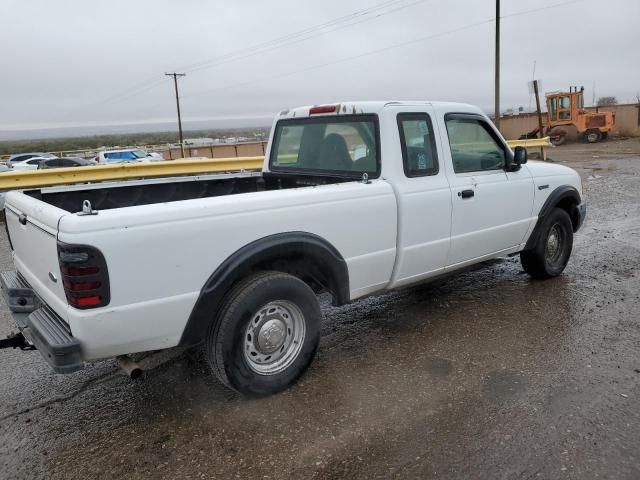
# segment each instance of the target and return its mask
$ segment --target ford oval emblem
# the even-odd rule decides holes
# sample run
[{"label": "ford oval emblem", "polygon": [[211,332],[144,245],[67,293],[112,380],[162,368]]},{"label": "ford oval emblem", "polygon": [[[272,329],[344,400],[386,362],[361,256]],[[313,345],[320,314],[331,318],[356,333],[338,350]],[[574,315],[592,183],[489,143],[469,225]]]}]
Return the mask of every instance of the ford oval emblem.
[{"label": "ford oval emblem", "polygon": [[48,274],[50,279],[54,282],[57,283],[58,280],[56,276],[53,272],[49,272]]}]

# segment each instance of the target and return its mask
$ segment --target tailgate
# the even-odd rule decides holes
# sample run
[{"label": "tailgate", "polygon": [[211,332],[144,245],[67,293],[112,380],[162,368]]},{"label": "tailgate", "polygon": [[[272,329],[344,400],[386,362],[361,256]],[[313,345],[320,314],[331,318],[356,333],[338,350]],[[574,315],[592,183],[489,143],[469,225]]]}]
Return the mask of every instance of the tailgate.
[{"label": "tailgate", "polygon": [[57,245],[57,226],[61,217],[70,213],[22,193],[16,191],[7,193],[5,209],[7,226],[13,249],[15,267],[20,272],[42,300],[53,308],[63,319],[67,320],[67,302],[63,288],[58,260]]}]

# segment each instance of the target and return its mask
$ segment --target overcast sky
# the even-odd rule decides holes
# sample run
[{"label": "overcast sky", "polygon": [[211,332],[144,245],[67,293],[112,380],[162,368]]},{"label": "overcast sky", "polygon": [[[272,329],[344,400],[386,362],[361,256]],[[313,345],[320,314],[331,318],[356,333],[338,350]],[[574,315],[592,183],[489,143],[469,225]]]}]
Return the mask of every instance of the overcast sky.
[{"label": "overcast sky", "polygon": [[[172,80],[163,73],[175,71],[188,73],[179,83],[185,120],[227,118],[236,125],[246,118],[263,118],[266,126],[273,113],[291,106],[363,99],[416,99],[461,101],[477,104],[489,111],[493,105],[493,80],[494,0],[269,0],[218,1],[210,0],[0,0],[0,57],[3,69],[0,78],[0,130],[36,129],[58,127],[174,121],[175,109]],[[614,95],[622,102],[632,102],[640,92],[640,0],[582,0],[559,6],[567,0],[502,0],[502,108],[533,107],[527,84],[533,74],[542,81],[544,91],[565,89],[570,85],[585,85],[587,103],[591,102],[594,83],[597,96]]]}]

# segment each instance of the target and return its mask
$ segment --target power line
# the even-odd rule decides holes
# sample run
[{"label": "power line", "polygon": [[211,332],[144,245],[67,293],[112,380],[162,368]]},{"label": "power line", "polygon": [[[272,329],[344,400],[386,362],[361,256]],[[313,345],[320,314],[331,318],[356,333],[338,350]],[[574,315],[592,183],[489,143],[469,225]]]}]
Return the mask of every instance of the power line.
[{"label": "power line", "polygon": [[564,6],[577,3],[581,3],[586,0],[568,0],[568,1],[552,4],[523,11],[517,12],[510,14],[501,16],[502,19],[520,16],[526,15],[528,14],[546,10]]},{"label": "power line", "polygon": [[491,19],[471,24],[465,26],[434,34],[395,44],[355,55],[324,63],[314,65],[297,70],[277,75],[249,81],[241,83],[235,83],[199,92],[185,96],[184,98],[189,98],[216,91],[232,88],[250,85],[256,83],[277,79],[321,68],[338,64],[372,55],[424,41],[447,35],[476,27],[482,25],[491,23],[495,20]]},{"label": "power line", "polygon": [[[370,21],[426,1],[428,0],[416,0],[410,3],[396,7],[396,8],[373,15],[371,14],[382,8],[375,7],[361,11],[345,17],[341,17],[340,22],[332,21],[267,42],[250,47],[202,62],[183,69],[190,73],[217,66],[226,63],[239,60],[258,55],[277,49],[295,44],[365,22]],[[406,2],[406,0],[394,0],[383,5],[385,8],[394,4]],[[370,15],[365,18],[359,18],[366,15]],[[323,30],[327,28],[331,28],[328,30]],[[353,19],[346,17],[354,17]]]},{"label": "power line", "polygon": [[163,79],[159,79],[155,76],[154,79],[139,83],[115,95],[106,98],[99,101],[98,104],[109,103],[122,100],[130,97],[136,93],[143,91],[160,84],[163,83]]},{"label": "power line", "polygon": [[[240,83],[235,83],[198,92],[182,97],[189,98],[227,89],[247,86],[255,83],[259,83],[282,78],[317,69],[342,63],[406,46],[459,32],[495,22],[495,18],[491,18],[486,20],[469,24],[442,32],[425,36],[384,47],[359,54],[320,64],[315,65],[277,75]],[[585,0],[570,0],[567,1],[523,11],[501,16],[502,19],[521,16],[540,11],[563,6],[584,1]]]},{"label": "power line", "polygon": [[[272,45],[269,49],[275,49],[344,28],[385,15],[421,2],[426,0],[418,0],[414,2],[380,14],[375,17],[363,19],[359,17],[381,9],[398,4],[407,0],[393,0],[380,3],[368,9],[360,10],[324,23],[295,32],[233,52],[196,64],[191,64],[191,70],[184,68],[182,70],[190,73],[209,66],[213,66],[235,60],[239,60],[254,55],[250,54],[243,57],[242,53],[253,48],[265,47]],[[349,57],[265,78],[213,88],[182,97],[187,98],[213,92],[281,78],[371,55],[461,31],[494,22],[494,18],[470,24],[443,32],[418,38]],[[140,83],[124,92],[101,101],[98,104],[125,100],[136,94],[142,93],[161,84],[162,80],[154,77],[149,81]],[[570,0],[558,3],[501,16],[502,19],[516,17],[580,2],[585,0]],[[325,28],[333,24],[336,28],[287,43],[277,44],[283,40]],[[355,18],[359,20],[342,26],[338,24]],[[256,55],[268,50],[255,52]]]},{"label": "power line", "polygon": [[[427,0],[416,0],[410,3],[403,5],[408,0],[388,0],[368,8],[359,10],[335,19],[263,42],[196,63],[184,66],[180,70],[189,73],[213,67],[222,64],[247,58],[323,35],[341,29],[378,18],[425,1]],[[151,77],[145,81],[136,84],[124,91],[101,100],[96,104],[110,103],[125,100],[136,94],[144,92],[161,84],[162,80],[155,77]],[[395,6],[401,4],[393,9],[385,12],[384,9]],[[371,14],[384,10],[373,17]],[[324,31],[329,26],[334,28]]]},{"label": "power line", "polygon": [[212,62],[216,62],[262,48],[276,44],[311,33],[324,28],[368,14],[371,12],[407,0],[387,0],[368,9],[364,9],[356,11],[344,16],[310,27],[294,32],[263,42],[202,61],[190,65],[184,66],[184,70],[192,71]]}]

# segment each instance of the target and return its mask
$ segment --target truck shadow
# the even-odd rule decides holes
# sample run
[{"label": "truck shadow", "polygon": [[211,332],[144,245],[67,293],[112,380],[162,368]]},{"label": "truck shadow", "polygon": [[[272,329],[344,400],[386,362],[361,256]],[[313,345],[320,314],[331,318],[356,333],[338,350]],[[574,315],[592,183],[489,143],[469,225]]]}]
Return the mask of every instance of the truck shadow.
[{"label": "truck shadow", "polygon": [[[411,350],[419,357],[441,343],[456,343],[472,334],[479,338],[492,329],[501,329],[495,334],[506,339],[527,334],[522,328],[533,328],[531,335],[535,338],[547,326],[544,319],[557,319],[557,310],[571,312],[570,301],[566,299],[566,279],[560,278],[545,282],[532,281],[522,272],[518,258],[498,260],[464,273],[416,286],[363,299],[342,307],[331,307],[328,297],[322,299],[323,319],[321,345],[315,361],[298,386],[294,386],[291,392],[278,395],[294,395],[316,383],[326,388],[329,384],[337,389],[344,369],[352,371],[358,364],[367,370],[380,368],[381,359],[401,361]],[[226,389],[213,377],[201,348],[196,347],[185,352],[168,362],[145,373],[145,377],[140,383],[140,392],[158,389],[149,396],[162,404],[162,409],[203,398],[209,406],[215,402],[242,402],[247,400]],[[444,377],[453,371],[452,361],[439,355],[427,355],[424,365],[424,371],[436,377]],[[570,317],[567,322],[554,322],[554,332],[568,328],[572,321]]]}]

